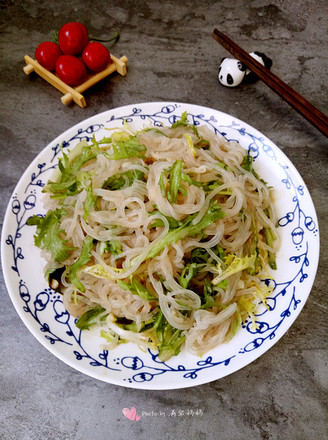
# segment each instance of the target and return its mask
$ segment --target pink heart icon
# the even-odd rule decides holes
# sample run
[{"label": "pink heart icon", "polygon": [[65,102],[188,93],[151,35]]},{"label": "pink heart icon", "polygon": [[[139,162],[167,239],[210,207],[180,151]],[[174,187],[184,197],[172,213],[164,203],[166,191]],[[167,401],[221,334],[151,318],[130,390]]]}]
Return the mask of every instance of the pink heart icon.
[{"label": "pink heart icon", "polygon": [[136,421],[140,420],[141,416],[137,415],[135,406],[130,408],[132,409],[126,408],[125,407],[122,411],[125,417],[132,421],[136,420]]}]

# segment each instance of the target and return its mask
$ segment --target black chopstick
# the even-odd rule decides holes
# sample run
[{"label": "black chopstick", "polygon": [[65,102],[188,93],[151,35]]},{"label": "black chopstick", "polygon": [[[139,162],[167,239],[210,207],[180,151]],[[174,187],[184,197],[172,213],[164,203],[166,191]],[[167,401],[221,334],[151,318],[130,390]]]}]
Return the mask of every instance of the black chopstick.
[{"label": "black chopstick", "polygon": [[218,42],[236,58],[243,63],[263,81],[267,85],[282,98],[318,129],[326,136],[328,137],[328,117],[315,107],[303,97],[294,90],[268,69],[256,60],[228,37],[216,29],[215,28],[211,35]]}]

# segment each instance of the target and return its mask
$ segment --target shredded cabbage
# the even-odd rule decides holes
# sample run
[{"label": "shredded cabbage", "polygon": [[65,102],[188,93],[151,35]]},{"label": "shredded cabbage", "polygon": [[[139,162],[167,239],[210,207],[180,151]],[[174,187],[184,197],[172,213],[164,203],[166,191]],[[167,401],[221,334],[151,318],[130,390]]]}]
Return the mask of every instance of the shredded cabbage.
[{"label": "shredded cabbage", "polygon": [[214,285],[215,285],[226,279],[231,276],[246,269],[253,268],[256,258],[256,254],[249,256],[241,257],[237,257],[233,254],[229,254],[225,259],[225,265],[228,266],[224,269],[222,269],[222,265],[218,262],[217,269],[218,274],[212,281]]}]

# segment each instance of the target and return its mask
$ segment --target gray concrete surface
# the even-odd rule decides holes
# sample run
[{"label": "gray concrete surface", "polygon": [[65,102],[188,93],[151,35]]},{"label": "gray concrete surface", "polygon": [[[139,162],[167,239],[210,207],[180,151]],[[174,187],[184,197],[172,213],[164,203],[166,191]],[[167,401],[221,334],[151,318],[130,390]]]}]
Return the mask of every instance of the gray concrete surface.
[{"label": "gray concrete surface", "polygon": [[[206,439],[231,440],[252,439],[323,440],[327,438],[327,255],[326,251],[328,206],[327,187],[327,139],[261,82],[233,89],[222,87],[217,80],[217,71],[221,58],[230,55],[211,38],[210,33],[216,27],[229,35],[248,51],[259,50],[273,58],[273,71],[321,110],[327,114],[327,51],[328,21],[326,0],[298,1],[277,0],[171,1],[96,0],[18,1],[3,0],[1,4],[0,20],[1,74],[1,97],[0,148],[1,222],[13,189],[27,166],[50,141],[75,123],[105,110],[131,103],[166,100],[200,104],[229,113],[256,127],[278,145],[295,164],[311,193],[318,215],[322,243],[318,273],[310,296],[301,314],[287,333],[276,345],[255,362],[226,378],[199,387],[174,391],[139,391],[103,383],[79,373],[56,358],[33,337],[18,317],[9,297],[1,273],[0,354],[0,438],[4,440],[82,440],[86,439],[137,440]],[[122,34],[112,53],[129,56],[128,73],[124,79],[118,75],[102,82],[86,93],[87,106],[84,110],[75,105],[66,107],[60,102],[60,93],[36,76],[29,78],[23,73],[24,54],[32,55],[38,44],[66,22],[77,20],[84,22],[93,36],[111,35],[115,29]],[[122,408],[133,406],[150,414],[135,424],[123,417]],[[201,409],[201,414],[192,416],[186,414],[187,409]],[[177,417],[167,417],[174,409]],[[156,417],[151,411],[163,414]]]}]

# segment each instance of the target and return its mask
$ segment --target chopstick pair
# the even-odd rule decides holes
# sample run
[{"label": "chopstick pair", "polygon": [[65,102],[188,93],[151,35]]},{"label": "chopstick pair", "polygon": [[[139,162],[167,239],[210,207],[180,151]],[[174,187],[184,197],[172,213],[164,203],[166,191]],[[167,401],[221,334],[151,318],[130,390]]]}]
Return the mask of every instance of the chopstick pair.
[{"label": "chopstick pair", "polygon": [[326,136],[328,137],[328,117],[315,107],[303,97],[294,90],[268,69],[256,60],[228,37],[216,29],[215,28],[211,35],[218,42],[236,58],[243,63],[263,81],[267,85],[282,98]]}]

